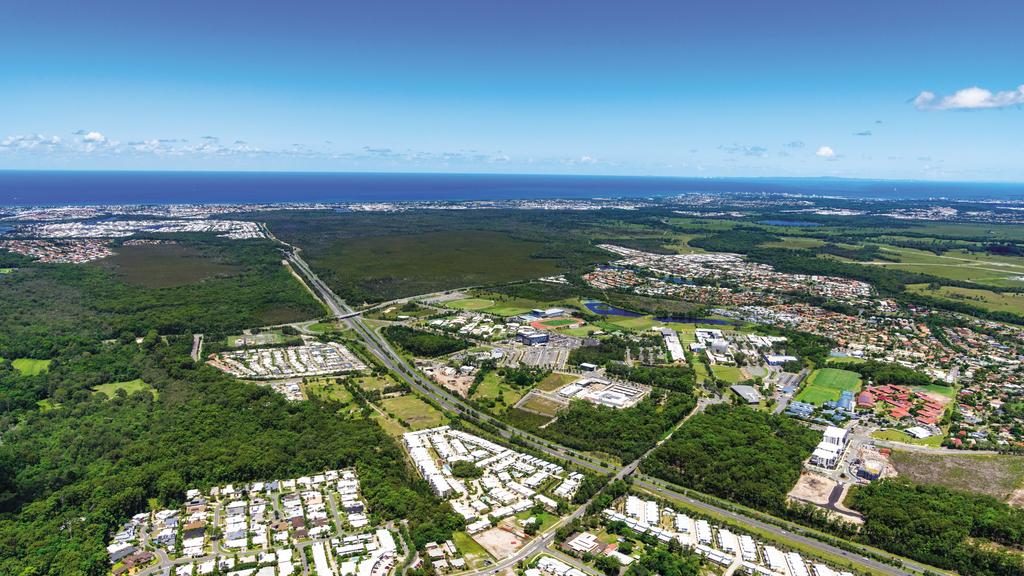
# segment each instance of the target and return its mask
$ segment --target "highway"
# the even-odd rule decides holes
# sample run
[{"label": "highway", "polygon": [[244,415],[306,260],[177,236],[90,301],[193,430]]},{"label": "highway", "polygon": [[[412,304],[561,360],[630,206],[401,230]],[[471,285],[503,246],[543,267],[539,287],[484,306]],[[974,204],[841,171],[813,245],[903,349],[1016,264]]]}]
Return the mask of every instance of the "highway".
[{"label": "highway", "polygon": [[507,425],[501,421],[464,404],[459,399],[433,384],[413,367],[380,335],[368,328],[360,317],[316,276],[302,259],[293,252],[287,256],[293,267],[306,277],[308,283],[326,305],[334,317],[343,322],[361,336],[368,350],[380,359],[383,364],[406,382],[414,391],[450,412],[471,414],[474,419],[490,424],[496,428],[500,436],[509,441],[514,435],[534,449],[604,475],[610,470],[588,459],[580,458],[575,451],[555,445],[525,432],[507,430]]},{"label": "highway", "polygon": [[[312,271],[294,248],[285,243],[288,261],[299,271],[334,316],[359,334],[368,350],[380,359],[383,364],[401,378],[415,391],[450,412],[471,414],[474,419],[493,424],[503,438],[510,439],[515,436],[537,451],[603,475],[608,473],[608,469],[588,459],[583,459],[574,451],[521,431],[509,428],[507,424],[465,405],[462,401],[428,380],[407,362],[385,339],[365,325],[362,319]],[[898,558],[909,570],[839,548],[806,535],[807,531],[797,528],[790,531],[752,517],[697,500],[651,482],[643,477],[633,477],[633,484],[661,497],[684,501],[693,507],[713,514],[725,516],[742,525],[748,525],[781,538],[793,540],[822,553],[840,557],[880,573],[893,576],[915,576],[926,571],[942,575],[941,570],[903,558]],[[514,554],[482,570],[478,570],[475,574],[493,574],[541,551],[552,543],[557,529],[581,516],[591,502],[588,501]],[[634,473],[645,458],[665,440],[662,440],[640,457],[620,468],[611,480],[622,479]],[[878,551],[880,555],[897,559],[897,556]]]}]

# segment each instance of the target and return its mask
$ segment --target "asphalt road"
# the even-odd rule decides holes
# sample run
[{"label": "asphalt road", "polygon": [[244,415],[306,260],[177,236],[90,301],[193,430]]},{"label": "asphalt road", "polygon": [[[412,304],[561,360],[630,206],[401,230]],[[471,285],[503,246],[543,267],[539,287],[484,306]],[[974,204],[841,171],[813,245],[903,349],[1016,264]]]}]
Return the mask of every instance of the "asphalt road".
[{"label": "asphalt road", "polygon": [[[525,432],[508,430],[506,424],[488,415],[473,409],[425,378],[398,354],[385,339],[364,324],[361,317],[352,315],[353,310],[316,276],[291,246],[286,252],[288,260],[303,275],[331,312],[359,334],[369,351],[381,359],[382,363],[405,381],[414,390],[452,413],[470,413],[475,419],[495,425],[502,437],[508,439],[514,435],[523,440],[532,448],[555,458],[571,462],[583,468],[605,474],[608,469],[591,461],[580,458],[575,451],[549,443]],[[684,501],[695,508],[730,518],[740,524],[745,524],[782,537],[797,541],[808,547],[828,554],[850,559],[855,563],[891,576],[915,576],[914,572],[845,550],[803,534],[786,531],[775,525],[694,499],[641,478],[634,478],[633,483],[659,496]],[[551,544],[557,529],[581,516],[591,502],[587,502],[511,556],[474,573],[484,575],[496,573],[534,555]],[[661,441],[641,457],[618,470],[612,480],[621,479],[634,473],[644,458],[659,445]],[[912,571],[942,573],[938,569],[908,560],[901,559]]]},{"label": "asphalt road", "polygon": [[897,576],[913,576],[915,572],[923,572],[927,570],[937,573],[944,573],[935,568],[909,560],[901,559],[904,565],[912,571],[892,565],[848,551],[800,533],[799,528],[789,531],[772,524],[738,513],[723,509],[690,497],[668,488],[653,483],[646,479],[637,477],[632,480],[634,485],[663,498],[682,501],[694,508],[705,511],[710,514],[718,514],[723,515],[737,522],[784,536],[789,539],[824,552],[841,557],[886,574]]}]

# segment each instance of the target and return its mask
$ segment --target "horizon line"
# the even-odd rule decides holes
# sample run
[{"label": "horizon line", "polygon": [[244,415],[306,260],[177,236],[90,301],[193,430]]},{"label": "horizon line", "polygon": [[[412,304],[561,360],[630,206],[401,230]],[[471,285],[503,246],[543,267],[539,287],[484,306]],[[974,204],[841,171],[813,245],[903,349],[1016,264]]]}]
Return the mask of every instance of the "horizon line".
[{"label": "horizon line", "polygon": [[765,180],[822,180],[864,182],[891,182],[941,184],[970,184],[1024,186],[1024,180],[940,180],[913,178],[889,178],[821,175],[813,176],[723,176],[707,175],[699,176],[640,174],[627,175],[621,174],[604,174],[505,172],[412,171],[344,170],[282,170],[264,169],[242,170],[178,169],[128,169],[70,168],[0,168],[0,174],[13,173],[101,174],[226,174],[269,175],[287,174],[298,175],[362,175],[385,176],[458,176],[503,177],[593,178],[669,180],[718,180],[729,181],[744,180],[748,181]]}]

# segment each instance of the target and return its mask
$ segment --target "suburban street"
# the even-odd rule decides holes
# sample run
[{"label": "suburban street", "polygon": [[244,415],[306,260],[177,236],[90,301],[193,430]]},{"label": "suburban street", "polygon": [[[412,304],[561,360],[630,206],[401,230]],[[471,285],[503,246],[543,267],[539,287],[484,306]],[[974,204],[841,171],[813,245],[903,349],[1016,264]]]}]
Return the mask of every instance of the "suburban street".
[{"label": "suburban street", "polygon": [[[290,247],[286,252],[288,260],[296,271],[305,277],[308,284],[336,318],[345,323],[359,335],[370,352],[418,393],[450,412],[471,414],[475,419],[494,425],[506,441],[514,436],[535,450],[601,474],[607,474],[609,469],[591,460],[582,458],[573,450],[559,446],[522,431],[510,429],[507,424],[468,406],[421,375],[380,335],[366,326],[361,317],[316,276],[294,248]],[[684,502],[693,508],[712,514],[724,516],[741,525],[747,525],[782,538],[796,541],[810,549],[847,559],[856,564],[892,576],[913,576],[924,572],[943,573],[941,570],[879,551],[871,551],[878,555],[891,558],[906,568],[900,567],[842,549],[806,535],[809,532],[794,525],[790,532],[776,525],[695,499],[652,482],[641,474],[634,475],[643,459],[664,442],[664,438],[639,458],[623,466],[613,475],[612,480],[620,480],[633,474],[633,484],[657,496]],[[556,530],[582,516],[591,502],[588,501],[514,554],[484,569],[478,570],[475,574],[494,574],[534,555],[552,544]],[[687,419],[710,402],[703,398]],[[685,419],[675,426],[666,439],[684,423]]]}]

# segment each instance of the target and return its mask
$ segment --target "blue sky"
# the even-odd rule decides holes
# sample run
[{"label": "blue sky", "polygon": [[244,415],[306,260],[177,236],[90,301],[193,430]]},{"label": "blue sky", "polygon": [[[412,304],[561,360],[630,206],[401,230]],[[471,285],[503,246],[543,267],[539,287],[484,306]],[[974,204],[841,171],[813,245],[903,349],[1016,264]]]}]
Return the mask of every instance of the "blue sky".
[{"label": "blue sky", "polygon": [[834,176],[960,180],[1024,181],[1024,49],[1020,42],[1024,3],[1016,1],[713,2],[493,1],[440,2],[194,2],[17,0],[0,5],[0,34],[7,48],[0,53],[0,168],[39,169],[345,170],[631,174],[698,176]]}]

